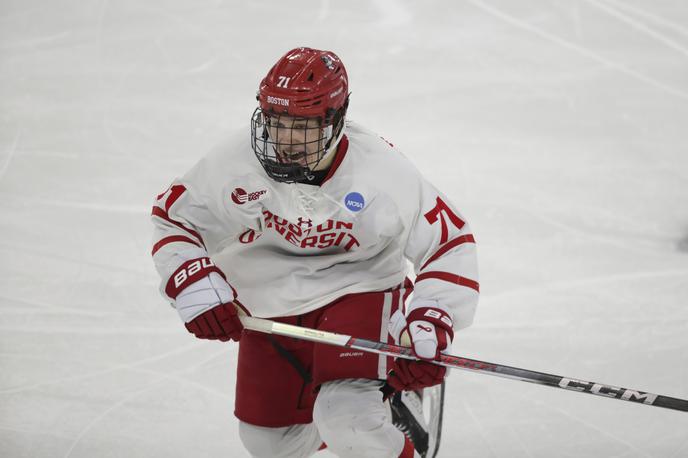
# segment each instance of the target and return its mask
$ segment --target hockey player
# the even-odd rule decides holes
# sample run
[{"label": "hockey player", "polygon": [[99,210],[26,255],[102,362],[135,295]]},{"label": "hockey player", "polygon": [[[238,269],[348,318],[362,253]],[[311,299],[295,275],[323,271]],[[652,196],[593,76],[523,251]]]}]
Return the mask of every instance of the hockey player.
[{"label": "hockey player", "polygon": [[[324,446],[340,457],[418,457],[407,437],[393,426],[380,389],[386,384],[398,390],[417,390],[443,382],[446,369],[423,361],[413,362],[244,330],[238,315],[244,314],[371,339],[399,342],[405,332],[417,357],[430,361],[449,348],[456,331],[471,324],[478,298],[475,244],[468,225],[447,198],[426,181],[406,158],[380,136],[346,119],[349,96],[347,73],[340,59],[333,52],[297,47],[280,58],[260,84],[249,135],[244,129],[229,137],[159,196],[153,209],[154,236],[153,257],[162,279],[161,291],[177,311],[189,332],[202,339],[239,341],[235,412],[240,422],[240,439],[253,457],[308,457]],[[408,259],[416,273],[414,298],[406,304],[414,285],[407,279]]]}]

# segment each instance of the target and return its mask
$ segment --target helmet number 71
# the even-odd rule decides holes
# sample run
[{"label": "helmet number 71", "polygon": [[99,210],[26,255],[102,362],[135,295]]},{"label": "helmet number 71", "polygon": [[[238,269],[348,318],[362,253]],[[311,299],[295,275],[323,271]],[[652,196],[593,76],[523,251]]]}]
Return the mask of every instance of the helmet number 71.
[{"label": "helmet number 71", "polygon": [[290,77],[282,76],[278,76],[278,80],[277,87],[288,88],[288,85],[290,81]]}]

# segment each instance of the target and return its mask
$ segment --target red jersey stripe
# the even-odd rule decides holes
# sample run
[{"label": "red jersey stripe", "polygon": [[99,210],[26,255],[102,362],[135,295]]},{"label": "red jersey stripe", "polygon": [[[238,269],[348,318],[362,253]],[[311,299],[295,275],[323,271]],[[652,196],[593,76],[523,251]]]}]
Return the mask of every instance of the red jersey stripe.
[{"label": "red jersey stripe", "polygon": [[182,224],[170,218],[166,212],[161,207],[154,206],[152,209],[152,215],[160,218],[174,225],[187,232],[191,235],[195,237],[200,243],[204,245],[202,238],[199,233],[193,230],[186,227]]},{"label": "red jersey stripe", "polygon": [[182,185],[174,185],[171,189],[170,194],[167,199],[165,203],[165,211],[168,212],[170,208],[187,189]]},{"label": "red jersey stripe", "polygon": [[430,272],[422,273],[416,277],[416,284],[421,281],[428,279],[436,279],[453,283],[473,289],[479,293],[479,283],[473,280],[460,276],[448,272],[436,271],[432,271]]},{"label": "red jersey stripe", "polygon": [[460,245],[464,243],[475,243],[475,240],[473,234],[466,234],[457,237],[449,241],[440,247],[423,265],[420,270],[422,270],[426,267],[432,262],[444,255],[448,251],[455,247]]},{"label": "red jersey stripe", "polygon": [[170,243],[179,242],[183,242],[190,243],[196,246],[200,247],[200,244],[194,240],[186,236],[180,235],[174,235],[172,236],[168,236],[163,238],[154,245],[152,251],[151,255],[153,256],[160,249],[164,246]]}]

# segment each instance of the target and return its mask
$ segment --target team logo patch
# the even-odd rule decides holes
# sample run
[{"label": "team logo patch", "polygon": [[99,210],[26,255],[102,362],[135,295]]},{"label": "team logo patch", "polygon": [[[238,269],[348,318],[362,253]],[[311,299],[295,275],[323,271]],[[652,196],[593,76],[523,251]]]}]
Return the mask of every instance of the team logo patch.
[{"label": "team logo patch", "polygon": [[360,193],[356,192],[352,192],[347,194],[344,200],[346,207],[350,210],[354,212],[358,212],[364,208],[365,202],[364,197]]},{"label": "team logo patch", "polygon": [[248,202],[257,200],[263,195],[267,193],[266,189],[254,192],[249,193],[242,188],[235,188],[231,194],[231,198],[234,203],[238,205],[242,205]]}]

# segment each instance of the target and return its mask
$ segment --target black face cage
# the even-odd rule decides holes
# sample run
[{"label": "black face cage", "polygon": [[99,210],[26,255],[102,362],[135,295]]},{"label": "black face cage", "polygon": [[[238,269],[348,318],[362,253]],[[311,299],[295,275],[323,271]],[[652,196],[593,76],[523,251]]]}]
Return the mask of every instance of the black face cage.
[{"label": "black face cage", "polygon": [[314,179],[313,171],[325,155],[342,126],[343,116],[335,115],[332,124],[324,124],[319,118],[317,124],[312,123],[315,118],[300,118],[266,112],[259,107],[254,112],[251,119],[251,142],[254,153],[269,176],[276,181],[289,183],[298,182],[307,182]]}]

